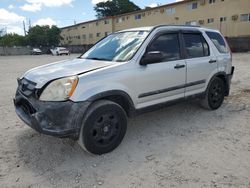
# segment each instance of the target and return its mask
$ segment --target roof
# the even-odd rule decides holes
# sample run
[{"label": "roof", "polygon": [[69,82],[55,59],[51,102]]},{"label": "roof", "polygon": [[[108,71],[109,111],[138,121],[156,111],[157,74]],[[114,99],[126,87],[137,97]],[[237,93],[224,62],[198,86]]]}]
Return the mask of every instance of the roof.
[{"label": "roof", "polygon": [[71,27],[78,26],[84,24],[86,24],[99,21],[119,17],[125,16],[138,13],[142,13],[146,11],[156,10],[157,9],[164,8],[177,5],[181,4],[185,4],[185,3],[194,1],[196,0],[182,0],[184,1],[180,1],[176,2],[163,5],[151,8],[147,8],[132,12],[122,14],[114,16],[106,17],[98,19],[90,20],[85,22],[81,22],[77,24],[64,27],[60,28],[63,29],[69,28]]},{"label": "roof", "polygon": [[121,31],[117,31],[120,32],[133,31],[150,31],[155,28],[152,26],[148,27],[142,27],[127,29]]},{"label": "roof", "polygon": [[213,31],[219,32],[219,31],[214,29],[202,27],[201,26],[185,25],[155,25],[157,26],[142,27],[127,29],[119,31],[117,31],[117,33],[121,32],[132,31],[151,31],[158,28],[169,28],[171,31],[171,29],[176,30],[183,29],[191,31],[211,31],[215,32]]}]

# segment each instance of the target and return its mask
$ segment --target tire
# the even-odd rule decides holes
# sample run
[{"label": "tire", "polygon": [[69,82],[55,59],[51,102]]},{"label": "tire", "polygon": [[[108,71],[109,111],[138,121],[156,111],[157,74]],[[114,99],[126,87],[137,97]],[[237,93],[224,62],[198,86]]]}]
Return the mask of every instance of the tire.
[{"label": "tire", "polygon": [[119,105],[113,102],[106,100],[101,100],[92,104],[88,110],[83,120],[78,142],[82,148],[91,153],[99,155],[111,152],[112,151],[119,146],[125,135],[127,127],[127,117],[125,112],[123,108]]},{"label": "tire", "polygon": [[202,107],[209,110],[216,110],[222,106],[225,96],[226,88],[225,83],[221,78],[215,77],[210,83],[207,89],[205,97],[201,102]]}]

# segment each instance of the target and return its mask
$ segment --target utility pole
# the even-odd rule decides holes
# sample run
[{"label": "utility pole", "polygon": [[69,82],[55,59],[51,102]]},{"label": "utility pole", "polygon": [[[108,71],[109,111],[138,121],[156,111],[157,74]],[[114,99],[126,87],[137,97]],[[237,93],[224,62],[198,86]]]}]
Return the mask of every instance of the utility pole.
[{"label": "utility pole", "polygon": [[29,18],[29,30],[31,27],[31,20]]},{"label": "utility pole", "polygon": [[24,34],[26,37],[26,30],[25,25],[25,21],[23,21],[23,24]]}]

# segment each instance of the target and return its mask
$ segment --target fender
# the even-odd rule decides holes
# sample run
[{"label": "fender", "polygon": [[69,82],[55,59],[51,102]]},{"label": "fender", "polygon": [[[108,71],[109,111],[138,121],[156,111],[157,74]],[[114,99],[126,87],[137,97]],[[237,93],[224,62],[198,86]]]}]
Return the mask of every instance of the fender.
[{"label": "fender", "polygon": [[[115,96],[122,100],[125,104],[119,104],[124,108],[126,109],[123,109],[127,112],[128,116],[133,116],[134,113],[135,115],[135,106],[130,96],[125,92],[121,90],[107,90],[109,91],[105,91],[92,96],[86,100],[92,103],[93,102],[102,99],[108,99],[112,100],[112,98],[108,98],[110,97],[114,97]],[[113,101],[115,102],[117,101]],[[113,99],[114,100],[116,99]]]},{"label": "fender", "polygon": [[230,75],[226,74],[226,72],[225,72],[219,71],[221,72],[218,72],[212,76],[209,82],[205,93],[207,93],[208,89],[211,84],[212,80],[216,77],[218,77],[222,79],[225,83],[226,87],[226,91],[225,96],[228,96],[230,91]]}]

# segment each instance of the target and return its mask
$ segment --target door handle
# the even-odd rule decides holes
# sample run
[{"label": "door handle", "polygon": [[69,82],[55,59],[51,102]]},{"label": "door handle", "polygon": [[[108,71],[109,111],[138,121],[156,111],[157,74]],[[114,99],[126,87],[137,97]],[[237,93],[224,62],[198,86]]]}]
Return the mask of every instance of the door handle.
[{"label": "door handle", "polygon": [[182,65],[178,64],[173,68],[178,69],[185,68],[185,65]]},{"label": "door handle", "polygon": [[218,61],[216,60],[212,60],[212,58],[209,62],[210,64],[215,63]]}]

